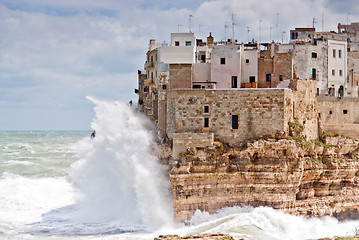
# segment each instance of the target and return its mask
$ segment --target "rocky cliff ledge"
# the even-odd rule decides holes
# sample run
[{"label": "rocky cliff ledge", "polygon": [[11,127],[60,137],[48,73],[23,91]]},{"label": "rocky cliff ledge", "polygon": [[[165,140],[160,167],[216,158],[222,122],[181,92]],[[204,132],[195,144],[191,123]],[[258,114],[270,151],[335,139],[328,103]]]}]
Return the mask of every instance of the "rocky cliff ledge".
[{"label": "rocky cliff ledge", "polygon": [[237,146],[231,147],[217,141],[213,147],[197,149],[192,148],[181,154],[178,160],[169,159],[169,172],[172,185],[176,219],[180,221],[187,221],[194,213],[198,209],[212,213],[224,207],[239,205],[268,206],[296,215],[318,216],[329,215],[339,218],[354,218],[359,217],[359,168],[358,145],[353,139],[336,136],[328,136],[322,140],[307,142],[302,139],[293,137],[289,139],[271,140],[259,140]]}]

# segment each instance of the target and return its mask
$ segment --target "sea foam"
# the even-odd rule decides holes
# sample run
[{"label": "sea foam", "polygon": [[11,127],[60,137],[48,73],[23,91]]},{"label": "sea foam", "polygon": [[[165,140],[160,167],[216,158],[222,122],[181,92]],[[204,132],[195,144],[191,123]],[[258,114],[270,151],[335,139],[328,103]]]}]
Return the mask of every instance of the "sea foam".
[{"label": "sea foam", "polygon": [[96,132],[96,136],[92,138],[85,138],[77,144],[79,160],[72,165],[68,179],[73,185],[77,192],[76,204],[56,210],[44,215],[44,225],[55,230],[57,228],[74,232],[76,228],[81,228],[81,234],[88,234],[143,230],[152,231],[171,223],[173,218],[172,201],[170,197],[170,181],[164,176],[163,166],[159,164],[158,159],[149,153],[152,140],[151,134],[145,126],[149,123],[139,117],[135,111],[125,104],[120,102],[109,102],[88,98],[96,105],[94,109],[96,114],[91,126]]}]

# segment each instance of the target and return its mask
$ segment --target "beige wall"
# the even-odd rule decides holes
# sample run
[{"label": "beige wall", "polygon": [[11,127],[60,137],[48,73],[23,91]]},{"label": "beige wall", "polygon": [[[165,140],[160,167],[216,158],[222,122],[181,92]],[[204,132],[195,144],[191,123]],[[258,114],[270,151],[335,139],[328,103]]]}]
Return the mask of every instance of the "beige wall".
[{"label": "beige wall", "polygon": [[177,89],[188,88],[192,88],[192,64],[170,64],[169,77],[169,89]]},{"label": "beige wall", "polygon": [[[168,136],[173,139],[174,133],[189,133],[187,132],[199,133],[206,131],[213,133],[215,138],[228,143],[233,144],[250,139],[253,139],[265,136],[270,136],[274,137],[277,131],[285,130],[287,123],[284,122],[284,102],[285,94],[291,90],[284,89],[244,89],[242,90],[174,90],[168,92],[167,101],[167,128]],[[239,123],[239,129],[232,129],[232,115],[238,115]],[[209,129],[204,129],[204,118],[209,118]],[[209,106],[209,113],[204,113],[204,106]]]},{"label": "beige wall", "polygon": [[[181,133],[200,133],[207,132],[214,133],[214,138],[231,144],[235,144],[252,139],[264,137],[274,137],[280,131],[288,132],[289,127],[288,123],[296,121],[304,126],[303,136],[309,140],[318,138],[318,123],[317,119],[315,81],[298,81],[292,83],[292,89],[249,89],[227,90],[174,90],[168,91],[167,100],[167,133],[169,138],[173,139],[176,133],[176,137]],[[232,115],[238,115],[238,129],[232,129]],[[204,128],[205,118],[209,119],[209,128]],[[205,114],[204,107],[209,106],[209,112]]]},{"label": "beige wall", "polygon": [[320,123],[324,131],[335,132],[346,136],[350,136],[358,140],[359,140],[359,100],[355,98],[346,98],[342,99],[334,98],[327,98],[323,97],[318,100],[318,113],[320,113]]}]

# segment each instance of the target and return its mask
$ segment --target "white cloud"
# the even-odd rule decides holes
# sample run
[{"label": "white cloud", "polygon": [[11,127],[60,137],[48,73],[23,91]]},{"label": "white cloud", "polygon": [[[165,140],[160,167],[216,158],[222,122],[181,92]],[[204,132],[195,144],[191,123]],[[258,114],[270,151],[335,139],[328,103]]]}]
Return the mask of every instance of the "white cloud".
[{"label": "white cloud", "polygon": [[[356,12],[357,7],[354,0],[341,0],[342,6],[333,0],[283,0],[261,1],[227,0],[200,1],[186,0],[179,1],[165,0],[136,0],[132,1],[116,0],[79,0],[75,1],[69,0],[2,0],[0,4],[0,83],[0,113],[2,117],[0,129],[9,129],[17,125],[13,118],[28,109],[34,109],[38,112],[53,111],[57,108],[65,115],[64,108],[68,113],[79,112],[81,108],[88,109],[88,104],[85,99],[86,95],[103,98],[127,101],[135,99],[134,89],[137,85],[137,68],[142,70],[149,39],[154,38],[160,42],[169,40],[170,32],[176,32],[179,24],[181,31],[188,31],[189,15],[193,15],[191,23],[192,29],[198,37],[205,38],[211,31],[216,40],[224,39],[224,24],[228,21],[227,37],[232,36],[231,17],[235,13],[235,37],[241,41],[259,38],[259,22],[261,18],[261,40],[269,41],[270,29],[272,25],[272,34],[277,40],[281,40],[282,32],[285,31],[285,39],[289,37],[289,29],[310,26],[314,16],[317,20],[316,28],[321,30],[322,13],[324,9],[325,21],[324,30],[335,30],[338,22],[346,22],[347,16],[345,9],[351,9],[350,21],[355,21],[357,17]],[[275,30],[277,13],[279,13],[278,35]],[[248,36],[247,25],[251,30]],[[14,114],[5,117],[10,111]],[[199,33],[199,24],[203,25]],[[22,124],[19,120],[18,127]]]}]

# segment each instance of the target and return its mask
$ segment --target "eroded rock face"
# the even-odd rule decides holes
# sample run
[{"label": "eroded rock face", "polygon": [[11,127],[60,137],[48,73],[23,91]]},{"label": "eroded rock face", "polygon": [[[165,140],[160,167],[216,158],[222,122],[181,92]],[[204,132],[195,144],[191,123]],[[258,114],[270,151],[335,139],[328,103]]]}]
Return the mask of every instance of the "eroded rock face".
[{"label": "eroded rock face", "polygon": [[[239,205],[268,206],[298,215],[317,216],[330,215],[343,218],[350,217],[359,217],[359,160],[356,152],[357,144],[349,139],[327,140],[331,144],[314,142],[302,145],[294,140],[280,139],[282,140],[260,140],[237,147],[229,147],[219,142],[215,143],[213,147],[201,149],[188,149],[177,161],[170,159],[169,164],[176,218],[179,222],[188,220],[194,213],[198,209],[212,213],[224,207]],[[336,147],[335,145],[331,141],[337,141]]]}]

